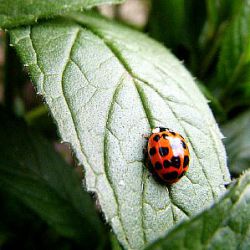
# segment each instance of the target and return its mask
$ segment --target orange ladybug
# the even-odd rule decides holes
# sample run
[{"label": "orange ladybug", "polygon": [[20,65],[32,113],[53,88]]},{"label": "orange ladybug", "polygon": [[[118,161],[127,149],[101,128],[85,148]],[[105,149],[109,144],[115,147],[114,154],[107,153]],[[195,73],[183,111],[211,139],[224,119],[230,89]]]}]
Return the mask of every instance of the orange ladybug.
[{"label": "orange ladybug", "polygon": [[161,127],[157,127],[152,130],[152,133],[148,139],[147,148],[147,165],[150,170],[154,173],[163,181],[168,184],[172,184],[180,180],[181,177],[187,172],[189,167],[190,155],[188,147],[186,142],[184,138],[178,133],[171,130],[167,128]]}]

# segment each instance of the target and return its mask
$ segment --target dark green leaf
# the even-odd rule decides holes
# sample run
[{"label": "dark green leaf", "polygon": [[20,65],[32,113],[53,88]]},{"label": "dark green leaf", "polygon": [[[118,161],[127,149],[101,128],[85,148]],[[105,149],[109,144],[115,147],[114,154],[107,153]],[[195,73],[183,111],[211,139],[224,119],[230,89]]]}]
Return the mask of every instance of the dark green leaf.
[{"label": "dark green leaf", "polygon": [[229,122],[223,126],[223,132],[226,138],[225,143],[228,155],[229,165],[231,172],[238,175],[250,167],[250,113],[249,111],[244,113],[235,119]]},{"label": "dark green leaf", "polygon": [[[126,248],[137,249],[157,238],[181,220],[186,219],[207,207],[221,196],[225,190],[224,184],[230,180],[225,160],[225,154],[220,132],[205,99],[190,75],[178,60],[162,46],[144,35],[129,28],[90,14],[81,14],[70,17],[76,21],[60,20],[45,23],[31,27],[16,29],[11,32],[12,41],[29,72],[38,91],[45,99],[56,121],[63,140],[71,144],[79,160],[83,164],[86,171],[86,181],[88,189],[97,193],[103,211],[119,240]],[[156,182],[145,168],[143,150],[146,142],[142,135],[149,133],[154,126],[164,126],[172,128],[185,136],[190,146],[191,158],[190,172],[176,184],[168,188]]]},{"label": "dark green leaf", "polygon": [[245,95],[248,99],[250,96],[250,62],[246,63],[242,69],[241,74],[238,79],[239,83],[240,86],[239,86],[245,94]]},{"label": "dark green leaf", "polygon": [[250,172],[246,172],[239,180],[221,200],[211,208],[192,219],[191,221],[185,222],[172,231],[164,238],[160,239],[147,248],[147,250],[161,250],[166,249],[171,250],[194,249],[198,250],[211,249],[244,249],[246,250],[250,248],[250,223],[249,225],[250,217]]},{"label": "dark green leaf", "polygon": [[237,11],[236,8],[235,0],[206,0],[207,17],[206,30],[208,33],[210,37],[214,35],[214,33],[221,23],[229,19],[234,15],[233,10]]},{"label": "dark green leaf", "polygon": [[196,80],[196,82],[199,88],[204,95],[207,99],[209,103],[209,105],[212,109],[217,119],[215,120],[222,120],[222,121],[226,119],[225,111],[224,110],[216,96],[214,96],[211,92],[203,83]]},{"label": "dark green leaf", "polygon": [[88,9],[95,6],[103,4],[112,3],[114,4],[123,2],[125,0],[63,0],[36,0],[32,1],[28,0],[0,0],[0,28],[13,28],[13,27],[25,24],[30,24],[36,22],[41,18],[49,18],[53,16],[60,15],[65,13],[79,10]]},{"label": "dark green leaf", "polygon": [[[216,60],[217,53],[221,45],[222,40],[227,25],[231,17],[232,19],[235,0],[206,0],[206,8],[207,16],[205,24],[199,38],[200,56],[201,60],[198,62],[199,66],[200,78],[205,78],[207,72],[208,74],[210,68]],[[210,74],[207,75],[210,77]]]},{"label": "dark green leaf", "polygon": [[248,65],[250,61],[250,6],[248,0],[244,0],[242,1],[236,1],[242,3],[236,8],[237,12],[229,25],[226,31],[225,36],[223,39],[222,44],[218,66],[217,79],[214,83],[221,88],[221,99],[230,93],[232,94],[237,87],[241,84],[239,78],[244,70],[246,65]]},{"label": "dark green leaf", "polygon": [[64,237],[56,232],[51,227],[29,208],[22,203],[21,200],[8,192],[8,190],[4,190],[0,189],[0,233],[0,249],[21,249],[52,250],[56,249],[65,250],[70,246],[75,248],[75,246],[80,247],[74,240]]},{"label": "dark green leaf", "polygon": [[158,0],[156,1],[152,1],[152,7],[151,14],[149,20],[149,34],[155,38],[163,42],[168,47],[172,49],[178,55],[183,59],[188,59],[184,57],[188,50],[192,50],[192,54],[198,51],[198,37],[200,33],[204,23],[205,19],[205,6],[204,1],[194,0],[188,0],[190,1],[182,0]]},{"label": "dark green leaf", "polygon": [[0,142],[0,184],[1,188],[13,194],[34,211],[44,220],[61,234],[74,239],[86,246],[93,247],[103,240],[103,232],[101,223],[98,218],[88,194],[84,192],[80,179],[72,167],[67,165],[58,154],[55,153],[52,147],[47,141],[37,134],[29,130],[23,123],[5,114],[1,108],[0,113]]},{"label": "dark green leaf", "polygon": [[250,61],[243,66],[239,75],[236,81],[237,87],[232,94],[236,99],[233,103],[232,101],[232,105],[235,106],[242,104],[244,105],[244,104],[248,105],[249,108],[250,104]]},{"label": "dark green leaf", "polygon": [[110,233],[110,237],[111,249],[114,250],[122,250],[122,248],[119,243],[116,237],[113,233]]}]

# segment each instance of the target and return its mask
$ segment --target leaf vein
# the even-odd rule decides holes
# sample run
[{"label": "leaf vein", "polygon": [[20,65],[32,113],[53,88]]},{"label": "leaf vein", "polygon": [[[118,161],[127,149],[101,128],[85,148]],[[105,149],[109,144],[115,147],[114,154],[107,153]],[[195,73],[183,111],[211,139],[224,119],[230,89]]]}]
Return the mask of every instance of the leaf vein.
[{"label": "leaf vein", "polygon": [[[124,75],[122,75],[119,82],[114,91],[109,107],[106,121],[104,139],[103,143],[104,161],[104,169],[106,174],[107,180],[113,192],[113,194],[115,201],[117,205],[117,212],[118,218],[121,224],[122,231],[124,232],[124,235],[126,235],[126,231],[121,218],[121,214],[120,212],[118,196],[117,196],[114,186],[110,177],[108,167],[109,167],[108,158],[108,137],[108,132],[110,132],[109,126],[110,124],[110,120],[113,109],[114,104],[117,96],[118,95],[123,83],[124,77]],[[128,237],[124,237],[130,247],[132,248],[130,243]]]},{"label": "leaf vein", "polygon": [[41,86],[42,94],[44,94],[45,93],[44,88],[44,78],[45,74],[38,60],[38,58],[35,45],[34,45],[32,33],[32,29],[29,25],[29,34],[32,50],[33,48],[35,59],[35,63],[40,71],[42,77]]},{"label": "leaf vein", "polygon": [[70,61],[71,56],[74,46],[76,40],[77,40],[81,30],[79,29],[77,29],[72,40],[69,52],[68,60],[66,62],[64,67],[62,71],[62,75],[61,79],[62,95],[63,96],[68,110],[72,120],[74,127],[73,125],[76,134],[76,138],[78,143],[80,147],[79,147],[82,154],[85,158],[86,162],[91,169],[96,175],[98,173],[92,167],[89,162],[86,154],[83,149],[82,143],[81,143],[78,129],[77,128],[75,118],[71,111],[69,102],[65,91],[64,82],[64,78],[65,72]]}]

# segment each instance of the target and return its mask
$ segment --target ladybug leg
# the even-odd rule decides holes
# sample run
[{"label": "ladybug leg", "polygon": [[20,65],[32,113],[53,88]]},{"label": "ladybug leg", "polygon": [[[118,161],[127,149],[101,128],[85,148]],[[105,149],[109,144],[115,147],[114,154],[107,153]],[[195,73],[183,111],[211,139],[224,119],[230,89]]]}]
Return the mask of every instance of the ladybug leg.
[{"label": "ladybug leg", "polygon": [[152,164],[150,160],[147,151],[145,154],[145,165],[151,174],[155,173],[154,172],[154,169]]},{"label": "ladybug leg", "polygon": [[149,138],[149,135],[145,134],[142,134],[142,136],[145,140],[145,145],[143,149],[143,153],[146,159],[148,153],[147,150],[147,146]]},{"label": "ladybug leg", "polygon": [[144,147],[143,150],[144,160],[144,164],[147,169],[151,172],[151,171],[153,168],[151,163],[149,159],[149,156],[147,151],[147,147]]}]

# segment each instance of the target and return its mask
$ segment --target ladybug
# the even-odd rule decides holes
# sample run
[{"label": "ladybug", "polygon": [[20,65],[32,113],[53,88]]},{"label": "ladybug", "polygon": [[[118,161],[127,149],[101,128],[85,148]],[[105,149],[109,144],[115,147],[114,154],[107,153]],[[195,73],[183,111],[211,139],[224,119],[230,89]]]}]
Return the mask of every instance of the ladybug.
[{"label": "ladybug", "polygon": [[149,136],[147,145],[146,156],[146,164],[150,171],[164,182],[168,184],[172,184],[180,180],[181,177],[187,172],[189,165],[190,155],[188,147],[186,142],[184,138],[180,134],[173,131],[167,128],[161,127],[157,127],[152,130],[152,134]]}]

